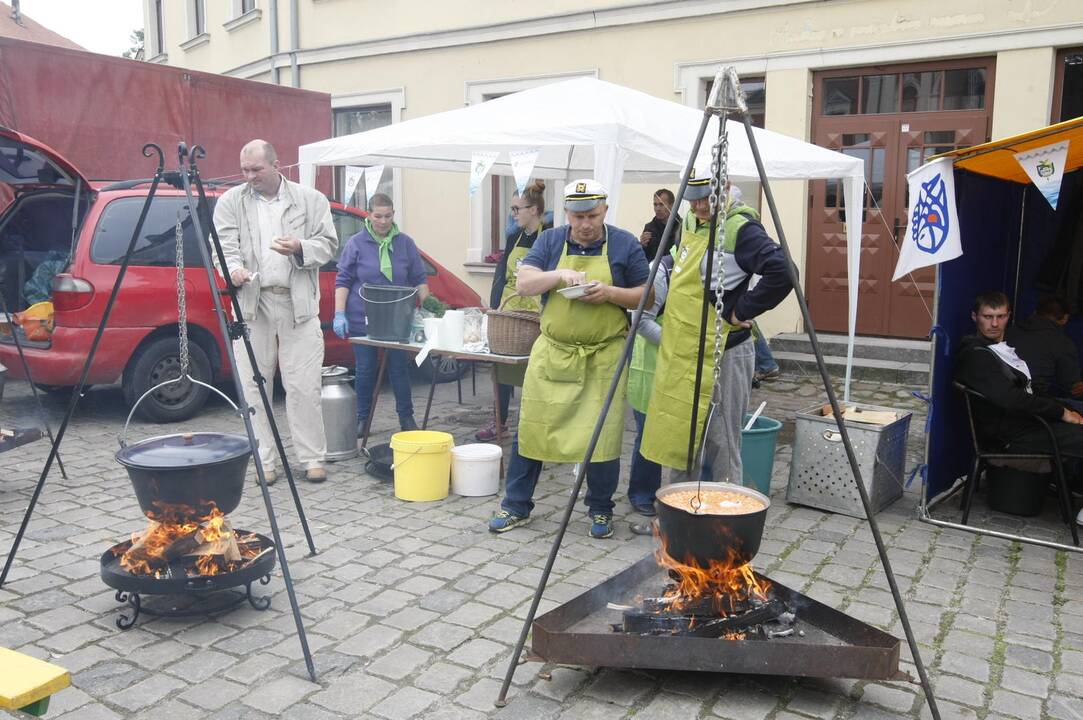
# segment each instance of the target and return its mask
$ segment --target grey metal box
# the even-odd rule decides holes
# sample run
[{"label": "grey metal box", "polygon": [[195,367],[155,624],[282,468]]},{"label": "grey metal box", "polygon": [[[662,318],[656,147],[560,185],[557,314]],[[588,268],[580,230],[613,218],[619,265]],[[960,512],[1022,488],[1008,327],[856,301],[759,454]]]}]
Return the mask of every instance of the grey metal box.
[{"label": "grey metal box", "polygon": [[[866,517],[835,419],[822,414],[824,403],[796,413],[795,441],[786,501],[856,517]],[[911,412],[887,407],[849,403],[847,407],[896,413],[898,419],[886,425],[882,425],[846,420],[845,425],[850,437],[873,512],[878,512],[901,496],[903,491],[906,452]]]}]

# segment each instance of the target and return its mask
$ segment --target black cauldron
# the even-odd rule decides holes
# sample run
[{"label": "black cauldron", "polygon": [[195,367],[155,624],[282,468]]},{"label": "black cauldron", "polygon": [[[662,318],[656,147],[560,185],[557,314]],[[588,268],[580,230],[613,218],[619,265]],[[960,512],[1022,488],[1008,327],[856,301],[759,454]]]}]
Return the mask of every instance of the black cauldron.
[{"label": "black cauldron", "polygon": [[[655,504],[660,532],[667,554],[676,561],[686,564],[694,564],[701,568],[707,568],[711,562],[732,562],[737,565],[750,562],[759,550],[767,512],[770,502],[768,497],[752,489],[728,483],[710,482],[683,482],[665,486],[658,491]],[[762,509],[750,513],[730,515],[710,514],[695,514],[691,508],[679,508],[662,501],[666,495],[697,489],[704,491],[724,491],[744,494],[762,502]]]},{"label": "black cauldron", "polygon": [[242,496],[246,471],[252,450],[245,436],[204,432],[176,434],[151,438],[121,448],[115,455],[116,460],[127,469],[143,513],[152,520],[161,520],[166,513],[173,520],[196,520],[206,517],[214,507],[226,515],[236,509]]}]

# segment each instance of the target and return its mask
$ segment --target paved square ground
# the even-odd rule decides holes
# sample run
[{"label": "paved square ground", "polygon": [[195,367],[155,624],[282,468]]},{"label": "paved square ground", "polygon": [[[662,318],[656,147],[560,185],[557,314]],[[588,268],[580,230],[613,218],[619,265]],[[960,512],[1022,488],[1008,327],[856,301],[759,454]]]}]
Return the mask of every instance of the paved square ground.
[{"label": "paved square ground", "polygon": [[[113,625],[120,607],[98,576],[100,553],[144,525],[125,470],[112,459],[126,414],[118,389],[88,392],[61,448],[69,479],[53,469],[8,582],[0,592],[0,644],[53,661],[73,671],[73,687],[56,695],[49,717],[82,720],[105,718],[385,718],[675,718],[788,719],[801,718],[929,718],[919,686],[907,683],[560,667],[525,664],[518,669],[507,708],[492,706],[572,483],[570,466],[547,467],[539,485],[534,523],[496,537],[485,526],[499,499],[450,497],[441,502],[414,504],[395,500],[390,484],[365,475],[361,458],[335,464],[325,485],[299,484],[302,501],[320,552],[309,557],[285,481],[271,489],[320,681],[308,682],[280,572],[264,590],[274,598],[271,610],[260,613],[245,605],[219,617],[172,620],[144,617],[127,633]],[[1083,718],[1083,557],[938,527],[917,520],[918,483],[877,517],[945,718]],[[754,401],[768,400],[766,414],[784,421],[772,478],[772,506],[756,568],[796,589],[902,638],[901,626],[867,524],[859,519],[785,503],[793,439],[793,412],[826,399],[812,378],[785,378],[753,393]],[[613,539],[590,540],[586,519],[576,513],[541,607],[542,613],[624,569],[653,550],[653,539],[630,534],[625,466]],[[48,451],[45,441],[0,456],[0,553],[10,545]],[[455,384],[439,386],[431,427],[450,431],[463,443],[488,422],[491,396],[488,375],[479,368],[474,395],[469,374],[463,383],[464,405],[456,402]],[[914,410],[908,453],[910,466],[922,456],[924,410],[905,387],[857,383],[853,399]],[[186,429],[244,432],[225,405],[217,402],[199,418],[178,427],[133,424],[133,439]],[[975,520],[1067,541],[1068,533],[1053,512],[1027,522],[978,510]],[[26,384],[11,382],[0,405],[0,426],[33,422],[36,411]],[[267,517],[255,485],[249,485],[234,525],[269,534]],[[394,428],[393,402],[388,391],[374,424],[374,442],[385,441]],[[45,401],[55,427],[66,405],[62,397]],[[951,500],[937,514],[954,518],[959,503]],[[904,642],[903,668],[915,674]],[[424,388],[414,392],[420,418]]]}]

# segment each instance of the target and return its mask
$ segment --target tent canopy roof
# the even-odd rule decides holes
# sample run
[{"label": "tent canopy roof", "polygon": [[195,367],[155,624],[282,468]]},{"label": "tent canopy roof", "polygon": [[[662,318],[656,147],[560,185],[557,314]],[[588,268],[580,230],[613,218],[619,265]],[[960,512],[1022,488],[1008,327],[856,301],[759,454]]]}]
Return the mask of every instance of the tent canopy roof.
[{"label": "tent canopy roof", "polygon": [[1083,166],[1083,117],[1067,121],[992,142],[957,150],[937,156],[954,158],[955,167],[998,178],[1024,184],[1032,182],[1024,170],[1013,154],[1042,147],[1066,140],[1070,141],[1064,172],[1069,172]]},{"label": "tent canopy roof", "polygon": [[[536,87],[472,106],[421,117],[368,131],[301,146],[298,159],[302,165],[373,165],[469,172],[474,150],[499,151],[492,173],[511,175],[508,150],[539,149],[533,175],[551,180],[595,175],[597,152],[616,152],[623,156],[623,180],[631,182],[671,181],[679,179],[703,116],[701,111],[616,84],[585,77]],[[863,177],[862,160],[757,127],[755,133],[769,178],[785,179]],[[735,179],[759,178],[741,123],[730,122],[730,174]],[[700,173],[709,171],[711,144],[717,136],[717,119],[713,119],[696,166]]]}]

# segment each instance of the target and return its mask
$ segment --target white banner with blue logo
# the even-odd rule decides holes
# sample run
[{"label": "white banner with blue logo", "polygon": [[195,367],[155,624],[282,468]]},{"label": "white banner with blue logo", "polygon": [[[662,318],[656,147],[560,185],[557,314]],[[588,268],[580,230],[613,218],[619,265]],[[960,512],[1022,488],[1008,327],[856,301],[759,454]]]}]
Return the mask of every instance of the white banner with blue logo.
[{"label": "white banner with blue logo", "polygon": [[944,262],[962,256],[961,237],[956,208],[952,158],[942,158],[926,164],[908,174],[910,206],[908,210],[908,222],[905,233],[900,239],[900,254],[892,280],[895,281],[916,269]]},{"label": "white banner with blue logo", "polygon": [[357,186],[363,175],[364,168],[356,166],[349,165],[344,168],[344,184],[342,202],[345,204],[350,204]]},{"label": "white banner with blue logo", "polygon": [[1054,210],[1056,210],[1068,152],[1069,141],[1063,141],[1036,149],[1013,154],[1015,158]]},{"label": "white banner with blue logo", "polygon": [[469,183],[469,195],[473,196],[483,180],[495,162],[498,156],[498,151],[473,151],[471,157],[471,161]]}]

